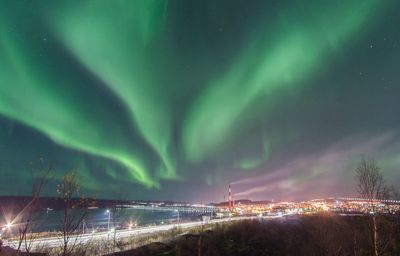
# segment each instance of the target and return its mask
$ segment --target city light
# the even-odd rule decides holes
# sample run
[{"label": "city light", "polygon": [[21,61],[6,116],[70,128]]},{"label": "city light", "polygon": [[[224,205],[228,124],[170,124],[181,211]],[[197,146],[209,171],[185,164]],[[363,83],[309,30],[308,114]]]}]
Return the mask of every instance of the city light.
[{"label": "city light", "polygon": [[262,202],[264,203],[256,202],[238,203],[234,206],[230,208],[225,203],[218,207],[221,212],[217,213],[217,218],[246,215],[271,216],[282,217],[288,215],[305,215],[321,213],[331,213],[351,215],[352,214],[369,214],[373,215],[377,212],[384,213],[388,213],[392,214],[400,211],[400,202],[393,200],[376,200],[372,202],[361,198],[335,198],[331,197],[326,199],[316,199],[299,202]]}]

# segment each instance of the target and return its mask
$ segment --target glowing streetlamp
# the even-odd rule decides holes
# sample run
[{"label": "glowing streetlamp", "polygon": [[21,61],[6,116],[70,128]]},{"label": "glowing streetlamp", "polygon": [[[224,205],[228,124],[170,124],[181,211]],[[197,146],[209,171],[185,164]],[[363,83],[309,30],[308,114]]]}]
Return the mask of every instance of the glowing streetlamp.
[{"label": "glowing streetlamp", "polygon": [[130,220],[128,227],[130,229],[132,229],[134,227],[134,223],[131,221]]},{"label": "glowing streetlamp", "polygon": [[108,214],[107,231],[108,230],[109,232],[110,228],[110,215],[111,213],[109,209],[107,209],[106,212],[106,214]]},{"label": "glowing streetlamp", "polygon": [[7,229],[10,233],[11,231],[11,229],[13,225],[12,223],[8,223],[1,228],[0,237],[5,233],[7,232]]},{"label": "glowing streetlamp", "polygon": [[179,224],[180,220],[179,211],[178,209],[175,209],[175,212],[177,212],[178,222]]}]

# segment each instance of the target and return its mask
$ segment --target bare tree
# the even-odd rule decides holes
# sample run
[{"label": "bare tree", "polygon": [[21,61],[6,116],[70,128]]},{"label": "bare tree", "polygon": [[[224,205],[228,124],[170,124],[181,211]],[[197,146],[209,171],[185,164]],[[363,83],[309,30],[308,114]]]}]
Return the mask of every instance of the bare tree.
[{"label": "bare tree", "polygon": [[199,231],[198,246],[197,244],[198,249],[197,251],[197,255],[200,256],[204,253],[202,253],[203,242],[203,238],[205,226],[204,224],[202,225],[201,226]]},{"label": "bare tree", "polygon": [[381,170],[374,159],[370,159],[362,158],[362,160],[356,169],[356,173],[357,187],[359,194],[365,199],[371,202],[378,200],[387,199],[390,194],[389,186],[387,185]]},{"label": "bare tree", "polygon": [[[123,246],[123,245],[122,241],[118,238],[117,233],[118,229],[122,228],[121,227],[121,223],[123,223],[127,220],[125,215],[124,217],[124,208],[120,205],[117,204],[119,203],[114,202],[109,210],[109,215],[111,223],[111,229],[108,230],[109,233],[112,234],[112,241],[107,241],[110,245],[109,253],[112,255],[115,254],[116,250],[121,250]],[[117,199],[120,202],[126,201],[126,197],[120,192],[116,192],[118,193],[114,193],[113,197]]]},{"label": "bare tree", "polygon": [[43,158],[40,158],[38,163],[31,162],[30,167],[33,178],[32,192],[30,201],[28,203],[16,217],[13,221],[20,222],[18,230],[19,237],[17,251],[17,255],[20,255],[22,251],[21,249],[23,245],[23,247],[25,252],[29,254],[30,252],[33,241],[36,239],[37,233],[34,232],[34,219],[38,214],[38,202],[41,195],[50,178],[50,174],[54,166],[50,163],[46,163]]},{"label": "bare tree", "polygon": [[[111,208],[111,210],[108,210],[109,212],[111,224],[111,230],[109,226],[109,228],[107,232],[109,232],[109,235],[112,235],[112,239],[111,244],[107,247],[110,247],[108,251],[110,253],[113,255],[115,252],[117,245],[117,231],[118,225],[117,221],[118,219],[121,215],[121,208],[118,208],[116,204],[112,204],[114,205]],[[109,239],[107,239],[107,243],[109,244],[110,243]]]},{"label": "bare tree", "polygon": [[367,159],[363,156],[362,160],[357,167],[355,171],[356,174],[357,190],[361,197],[367,200],[372,210],[373,234],[373,247],[375,256],[379,256],[378,231],[377,225],[376,210],[376,205],[380,200],[389,198],[389,188],[387,185],[381,170],[374,159]]},{"label": "bare tree", "polygon": [[80,184],[78,180],[77,172],[74,170],[65,174],[61,179],[61,183],[57,187],[57,191],[59,198],[63,200],[64,207],[63,208],[63,214],[61,226],[63,243],[62,251],[62,255],[65,256],[71,255],[78,246],[79,235],[77,231],[87,216],[87,206],[89,205],[89,201],[84,198],[80,191]]}]

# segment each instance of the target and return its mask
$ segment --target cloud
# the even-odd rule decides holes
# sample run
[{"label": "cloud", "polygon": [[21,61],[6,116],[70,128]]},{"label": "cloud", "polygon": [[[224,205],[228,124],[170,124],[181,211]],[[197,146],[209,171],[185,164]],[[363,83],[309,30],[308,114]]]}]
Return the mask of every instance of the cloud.
[{"label": "cloud", "polygon": [[[236,197],[262,196],[267,197],[271,197],[276,195],[285,196],[293,198],[306,198],[312,196],[347,195],[353,193],[353,175],[352,171],[362,155],[375,158],[379,161],[382,152],[386,150],[385,155],[395,155],[400,148],[400,143],[399,136],[392,132],[389,132],[373,136],[360,135],[345,139],[335,144],[320,152],[316,152],[302,155],[292,161],[285,164],[280,168],[270,171],[266,174],[260,176],[243,179],[231,183],[245,189],[235,194]],[[384,170],[386,173],[390,172],[391,167],[386,163],[388,169]]]}]

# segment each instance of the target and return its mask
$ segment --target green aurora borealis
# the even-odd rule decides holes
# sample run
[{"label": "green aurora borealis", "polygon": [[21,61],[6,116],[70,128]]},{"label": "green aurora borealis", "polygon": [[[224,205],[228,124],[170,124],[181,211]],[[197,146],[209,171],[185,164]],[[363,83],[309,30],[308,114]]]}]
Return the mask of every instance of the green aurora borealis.
[{"label": "green aurora borealis", "polygon": [[[244,196],[267,198],[283,196],[296,198],[329,194],[338,189],[347,194],[351,193],[349,177],[351,167],[362,154],[372,155],[380,161],[390,179],[400,181],[395,169],[400,155],[399,127],[400,65],[400,19],[394,10],[400,8],[398,1],[354,0],[340,1],[187,1],[147,0],[22,1],[0,0],[0,172],[7,177],[15,177],[15,185],[0,182],[0,194],[30,193],[20,188],[30,180],[26,163],[40,156],[55,162],[58,177],[69,168],[78,168],[87,191],[96,191],[102,197],[114,197],[122,191],[128,198],[143,198],[195,200],[221,200],[227,183],[236,181]],[[272,195],[261,185],[251,179],[280,184]],[[316,183],[322,184],[312,192],[306,187]],[[291,194],[291,186],[298,186]],[[290,162],[297,163],[298,171]]]}]

